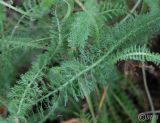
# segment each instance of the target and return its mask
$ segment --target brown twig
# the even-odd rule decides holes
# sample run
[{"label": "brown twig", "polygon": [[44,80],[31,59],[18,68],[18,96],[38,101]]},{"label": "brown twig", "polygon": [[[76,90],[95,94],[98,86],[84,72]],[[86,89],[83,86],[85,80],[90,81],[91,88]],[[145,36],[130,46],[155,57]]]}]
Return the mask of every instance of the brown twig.
[{"label": "brown twig", "polygon": [[106,84],[108,85],[104,88],[102,96],[98,107],[98,112],[96,118],[98,118],[101,112],[103,104],[104,104],[106,97],[109,86],[109,84]]},{"label": "brown twig", "polygon": [[155,109],[153,103],[153,101],[150,93],[149,90],[147,83],[146,74],[145,69],[144,65],[145,67],[144,63],[142,63],[143,67],[142,68],[143,78],[145,90],[148,98],[151,109],[154,115],[155,113]]}]

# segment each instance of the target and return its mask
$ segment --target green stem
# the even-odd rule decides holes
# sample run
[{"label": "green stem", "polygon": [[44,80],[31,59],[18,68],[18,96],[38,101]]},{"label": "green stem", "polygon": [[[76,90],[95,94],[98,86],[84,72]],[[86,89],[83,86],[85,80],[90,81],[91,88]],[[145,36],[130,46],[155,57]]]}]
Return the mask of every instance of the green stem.
[{"label": "green stem", "polygon": [[138,0],[136,4],[134,6],[130,12],[120,23],[122,23],[126,21],[134,12],[137,8],[141,2],[141,0]]},{"label": "green stem", "polygon": [[93,123],[97,123],[96,117],[93,109],[93,105],[90,97],[86,91],[83,87],[82,83],[80,83],[80,85],[82,89],[87,102],[89,107],[89,109],[91,113],[93,119]]},{"label": "green stem", "polygon": [[141,9],[140,14],[146,13],[147,11],[147,4],[143,1]]},{"label": "green stem", "polygon": [[25,15],[29,16],[27,12],[24,11],[13,6],[1,0],[0,3],[1,4],[19,13]]},{"label": "green stem", "polygon": [[11,32],[11,38],[12,38],[16,31],[16,30],[18,27],[20,23],[24,18],[26,15],[22,15],[20,19],[18,21],[14,27]]}]

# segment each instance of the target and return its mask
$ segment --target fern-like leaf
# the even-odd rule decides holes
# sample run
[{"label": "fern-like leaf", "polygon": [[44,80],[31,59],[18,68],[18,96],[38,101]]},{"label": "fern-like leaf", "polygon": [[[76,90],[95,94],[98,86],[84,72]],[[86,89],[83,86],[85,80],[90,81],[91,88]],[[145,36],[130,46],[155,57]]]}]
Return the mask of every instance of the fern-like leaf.
[{"label": "fern-like leaf", "polygon": [[150,50],[144,47],[140,47],[139,45],[139,47],[135,46],[136,47],[132,47],[128,49],[127,49],[122,52],[118,54],[116,60],[117,58],[116,62],[122,60],[136,60],[144,62],[147,61],[152,62],[158,65],[160,64],[160,54],[156,53],[151,53]]},{"label": "fern-like leaf", "polygon": [[[32,106],[36,104],[37,100],[42,97],[43,94],[48,92],[47,88],[45,86],[45,82],[44,84],[43,80],[47,66],[50,62],[52,58],[58,51],[60,47],[62,42],[61,33],[61,29],[58,17],[57,18],[56,9],[55,11],[55,16],[57,23],[58,32],[58,40],[55,41],[55,40],[51,42],[51,46],[48,48],[48,52],[40,54],[36,61],[33,63],[31,69],[23,75],[21,76],[21,80],[19,80],[12,90],[12,91],[9,95],[9,99],[11,100],[9,105],[9,109],[12,114],[12,115],[16,115],[19,118],[26,116],[27,111],[31,111],[32,110]],[[56,47],[54,47],[55,45],[52,44],[57,44]],[[57,39],[57,38],[53,38],[56,39]]]},{"label": "fern-like leaf", "polygon": [[42,79],[43,75],[44,75],[42,71],[45,69],[46,65],[47,64],[49,59],[48,58],[46,54],[39,56],[38,60],[32,64],[32,69],[24,75],[23,74],[20,81],[18,81],[18,82],[12,90],[12,91],[9,95],[10,100],[11,100],[9,108],[10,112],[14,114],[12,115],[23,116],[24,116],[27,110],[31,109],[32,104],[39,98],[44,90],[41,90],[39,87],[39,82],[43,83]]},{"label": "fern-like leaf", "polygon": [[103,11],[102,9],[102,13],[101,11],[98,15],[101,14],[99,15],[104,15],[107,21],[108,18],[109,19],[113,19],[115,17],[119,17],[117,16],[123,15],[127,13],[127,11],[125,7],[125,6],[120,3],[117,3],[113,4],[109,2],[109,4],[108,2],[106,6]]},{"label": "fern-like leaf", "polygon": [[[89,36],[91,31],[91,27],[95,27],[94,28],[96,31],[97,35],[100,35],[98,34],[99,32],[99,28],[98,30],[97,24],[95,18],[97,16],[95,16],[98,11],[99,11],[97,6],[95,5],[97,5],[96,1],[86,1],[84,5],[85,5],[86,8],[83,8],[82,6],[83,12],[80,12],[76,13],[75,21],[72,23],[69,36],[68,40],[69,44],[70,47],[75,48],[79,47],[84,48],[84,47]],[[94,3],[94,7],[93,5]]]},{"label": "fern-like leaf", "polygon": [[36,0],[27,0],[23,2],[23,6],[26,12],[28,12],[31,17],[35,18],[39,18],[43,16],[48,13],[50,9],[54,2],[53,0],[41,0],[37,2]]},{"label": "fern-like leaf", "polygon": [[68,40],[69,42],[69,46],[74,47],[72,48],[81,47],[83,48],[85,45],[89,35],[90,31],[91,22],[89,17],[88,16],[85,12],[81,12],[77,14],[76,13],[76,18],[73,24],[72,25],[70,35]]},{"label": "fern-like leaf", "polygon": [[[46,45],[41,43],[43,42],[41,41],[48,39],[50,38],[47,38],[34,40],[31,38],[16,37],[11,37],[13,38],[9,37],[7,37],[0,39],[1,48],[2,47],[4,48],[7,47],[5,48],[9,47],[11,51],[11,46],[13,49],[17,49],[28,48],[28,47],[34,49],[46,49],[48,48],[42,45]],[[41,45],[39,44],[40,42],[41,44]]]}]

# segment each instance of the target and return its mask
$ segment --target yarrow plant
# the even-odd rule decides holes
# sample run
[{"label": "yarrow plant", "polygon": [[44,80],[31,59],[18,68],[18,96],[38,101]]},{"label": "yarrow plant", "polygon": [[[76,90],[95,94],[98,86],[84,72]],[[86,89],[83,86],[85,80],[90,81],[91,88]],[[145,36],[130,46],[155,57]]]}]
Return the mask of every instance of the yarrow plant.
[{"label": "yarrow plant", "polygon": [[[89,116],[85,122],[102,123],[123,122],[126,117],[133,123],[139,123],[137,118],[138,112],[133,102],[129,99],[127,95],[120,87],[120,83],[117,82],[122,79],[115,65],[120,61],[134,60],[142,62],[152,62],[159,66],[160,62],[160,54],[152,52],[147,47],[151,38],[152,38],[160,33],[160,11],[157,1],[143,0],[145,1],[137,0],[131,11],[123,0],[116,0],[112,1],[108,0],[16,0],[19,2],[11,1],[1,1],[0,2],[0,66],[0,104],[7,108],[8,115],[0,120],[3,123],[42,123],[47,121],[47,119],[54,119],[57,114],[57,110],[62,107],[67,107],[72,99],[76,101],[77,105],[85,98],[90,110]],[[101,88],[107,84],[109,88],[107,94],[106,105],[100,118],[94,114],[99,111],[91,104],[90,96],[97,88]],[[147,9],[137,10],[140,5],[149,7]],[[117,107],[122,108],[126,114],[121,113],[118,115],[120,111]]]}]

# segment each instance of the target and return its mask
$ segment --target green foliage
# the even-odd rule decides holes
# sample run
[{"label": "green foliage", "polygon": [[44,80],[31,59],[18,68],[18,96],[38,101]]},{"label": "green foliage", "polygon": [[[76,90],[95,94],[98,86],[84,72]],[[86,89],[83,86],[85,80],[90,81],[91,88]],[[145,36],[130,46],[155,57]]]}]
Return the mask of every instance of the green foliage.
[{"label": "green foliage", "polygon": [[[116,63],[123,60],[135,60],[143,62],[152,62],[159,66],[160,62],[160,54],[152,52],[146,47],[152,37],[160,33],[160,13],[158,8],[153,11],[153,7],[158,4],[151,5],[151,11],[142,15],[130,16],[127,20],[122,23],[124,17],[128,15],[128,11],[123,4],[115,1],[113,3],[102,0],[85,0],[81,1],[77,0],[37,0],[25,0],[14,8],[12,5],[9,6],[14,17],[7,17],[11,20],[15,18],[22,18],[12,26],[7,20],[4,24],[4,16],[0,9],[0,27],[7,26],[9,27],[2,30],[2,36],[0,39],[0,81],[1,79],[0,85],[3,89],[0,90],[0,97],[5,97],[6,104],[9,114],[7,118],[0,121],[8,123],[23,122],[43,123],[47,120],[56,116],[56,111],[62,107],[64,108],[70,104],[70,99],[73,98],[76,104],[80,104],[83,98],[94,101],[92,97],[91,99],[88,96],[94,95],[94,91],[103,88],[104,85],[109,84],[110,88],[102,112],[101,119],[94,118],[94,113],[98,113],[98,108],[90,102],[89,107],[93,107],[96,109],[90,113],[81,111],[77,114],[86,122],[100,122],[104,123],[117,122],[121,122],[129,118],[132,123],[138,122],[137,115],[138,115],[138,111],[132,100],[129,100],[128,96],[120,86],[118,82],[122,80],[116,68]],[[19,8],[28,14],[20,17],[18,12]],[[95,101],[99,104],[99,99]],[[4,12],[4,6],[1,5]],[[13,10],[17,10],[17,12],[13,12]]]},{"label": "green foliage", "polygon": [[138,123],[139,122],[137,118],[138,111],[137,110],[133,103],[133,102],[130,101],[127,96],[124,92],[119,92],[119,95],[118,93],[119,97],[116,96],[118,95],[113,94],[115,99],[123,109],[125,111],[128,116],[129,114],[129,118],[131,119],[131,122],[135,122]]},{"label": "green foliage", "polygon": [[33,63],[31,70],[23,75],[22,74],[21,80],[17,82],[17,85],[13,87],[11,94],[10,92],[9,97],[11,100],[9,106],[10,104],[10,112],[14,114],[24,116],[26,111],[26,110],[30,109],[30,108],[38,98],[38,97],[42,95],[42,92],[45,90],[41,90],[38,86],[38,84],[39,80],[42,84],[43,81],[42,80],[43,73],[42,70],[45,69],[46,64],[48,63],[48,59],[47,55],[41,55],[37,60],[35,63]]},{"label": "green foliage", "polygon": [[155,11],[159,9],[158,2],[158,0],[151,0],[153,1],[148,0],[144,0],[144,2],[146,2],[152,11],[156,10]]},{"label": "green foliage", "polygon": [[88,41],[88,37],[90,32],[90,28],[92,28],[90,26],[91,22],[90,24],[90,19],[86,13],[84,12],[80,12],[82,13],[78,13],[76,16],[75,23],[74,22],[71,28],[70,36],[68,40],[69,40],[69,45],[74,48],[75,47],[82,47],[82,49],[85,45],[87,39]]},{"label": "green foliage", "polygon": [[26,12],[29,13],[30,16],[36,18],[42,17],[43,16],[48,13],[50,9],[54,2],[54,0],[41,0],[37,2],[36,0],[26,0],[23,2],[23,6]]},{"label": "green foliage", "polygon": [[106,20],[110,19],[114,19],[114,17],[120,17],[118,16],[123,15],[127,13],[127,11],[124,5],[120,3],[114,3],[108,2],[110,3],[106,2],[105,4],[103,3],[101,11],[99,14],[101,15],[102,14],[105,16]]},{"label": "green foliage", "polygon": [[3,31],[3,27],[4,25],[3,24],[5,17],[4,7],[1,5],[0,6],[0,31]]},{"label": "green foliage", "polygon": [[[91,27],[94,26],[96,27],[94,28],[97,28],[97,24],[95,19],[95,15],[96,15],[98,11],[96,7],[97,3],[94,1],[86,1],[86,8],[82,8],[84,9],[84,12],[80,12],[76,13],[75,18],[74,24],[73,22],[71,26],[68,42],[69,40],[69,46],[71,46],[73,48],[78,48],[76,47],[84,48],[84,47],[86,43],[86,41],[87,41],[91,31]],[[96,6],[93,6],[94,5]],[[98,29],[97,30],[98,32]]]}]

